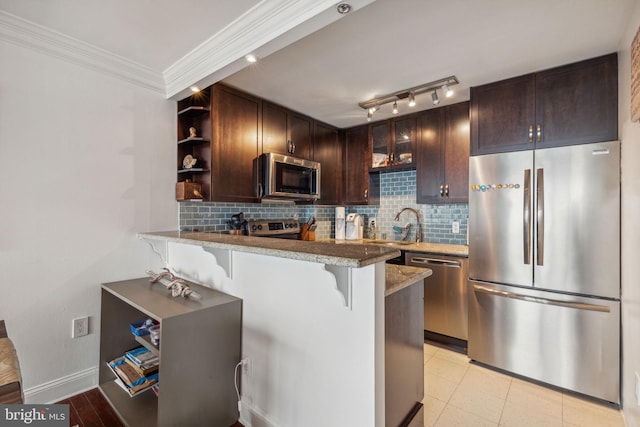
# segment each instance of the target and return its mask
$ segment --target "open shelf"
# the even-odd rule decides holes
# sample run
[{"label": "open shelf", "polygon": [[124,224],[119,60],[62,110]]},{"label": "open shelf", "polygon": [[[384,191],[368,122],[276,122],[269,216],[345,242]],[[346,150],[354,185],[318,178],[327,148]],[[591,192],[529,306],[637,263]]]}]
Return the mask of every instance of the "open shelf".
[{"label": "open shelf", "polygon": [[208,114],[210,112],[210,108],[205,106],[189,106],[177,112],[178,116],[190,117],[191,118],[199,116],[204,114]]}]

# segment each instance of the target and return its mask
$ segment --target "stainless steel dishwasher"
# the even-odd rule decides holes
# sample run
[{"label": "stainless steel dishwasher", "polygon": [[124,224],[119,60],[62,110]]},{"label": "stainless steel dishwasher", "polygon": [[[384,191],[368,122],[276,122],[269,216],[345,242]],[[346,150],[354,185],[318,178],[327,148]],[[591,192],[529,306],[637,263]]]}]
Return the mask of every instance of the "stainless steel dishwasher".
[{"label": "stainless steel dishwasher", "polygon": [[[409,266],[429,268],[434,272],[431,276],[424,279],[424,323],[425,337],[429,331],[436,335],[428,338],[451,343],[446,337],[450,337],[467,342],[468,332],[467,271],[468,258],[408,251],[405,254],[405,264]],[[438,336],[443,336],[440,340]]]}]

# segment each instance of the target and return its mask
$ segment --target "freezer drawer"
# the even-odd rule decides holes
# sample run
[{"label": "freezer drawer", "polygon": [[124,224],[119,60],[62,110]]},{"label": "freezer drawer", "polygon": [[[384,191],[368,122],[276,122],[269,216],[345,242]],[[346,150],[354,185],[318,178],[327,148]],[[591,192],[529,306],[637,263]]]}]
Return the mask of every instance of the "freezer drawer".
[{"label": "freezer drawer", "polygon": [[424,279],[424,330],[466,341],[468,333],[467,310],[467,270],[468,258],[448,256],[407,251],[405,255],[406,265],[432,269],[432,275]]},{"label": "freezer drawer", "polygon": [[619,404],[620,379],[620,301],[573,296],[549,292],[469,280],[468,286],[469,306],[469,325],[468,356],[472,359],[522,376]]}]

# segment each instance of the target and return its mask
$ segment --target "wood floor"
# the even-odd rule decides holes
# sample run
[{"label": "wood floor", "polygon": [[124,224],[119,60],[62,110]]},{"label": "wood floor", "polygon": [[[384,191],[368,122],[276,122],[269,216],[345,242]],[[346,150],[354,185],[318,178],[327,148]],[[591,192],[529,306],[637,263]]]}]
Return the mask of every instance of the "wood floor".
[{"label": "wood floor", "polygon": [[[69,404],[70,422],[70,427],[125,427],[99,390],[96,388],[55,403],[65,404]],[[241,423],[236,423],[229,427],[243,427]]]},{"label": "wood floor", "polygon": [[125,427],[113,410],[100,391],[96,388],[69,398],[56,403],[65,404],[69,404],[70,420],[70,426],[87,427]]}]

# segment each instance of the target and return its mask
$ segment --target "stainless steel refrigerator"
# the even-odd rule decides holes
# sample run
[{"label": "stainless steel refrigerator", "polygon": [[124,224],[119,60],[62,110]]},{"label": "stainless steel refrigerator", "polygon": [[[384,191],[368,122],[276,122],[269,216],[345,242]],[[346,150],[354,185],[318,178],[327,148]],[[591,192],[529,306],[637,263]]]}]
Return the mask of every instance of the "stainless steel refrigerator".
[{"label": "stainless steel refrigerator", "polygon": [[600,143],[477,156],[470,158],[469,231],[469,320],[468,355],[471,359],[536,380],[619,404],[620,378],[620,142]]}]

